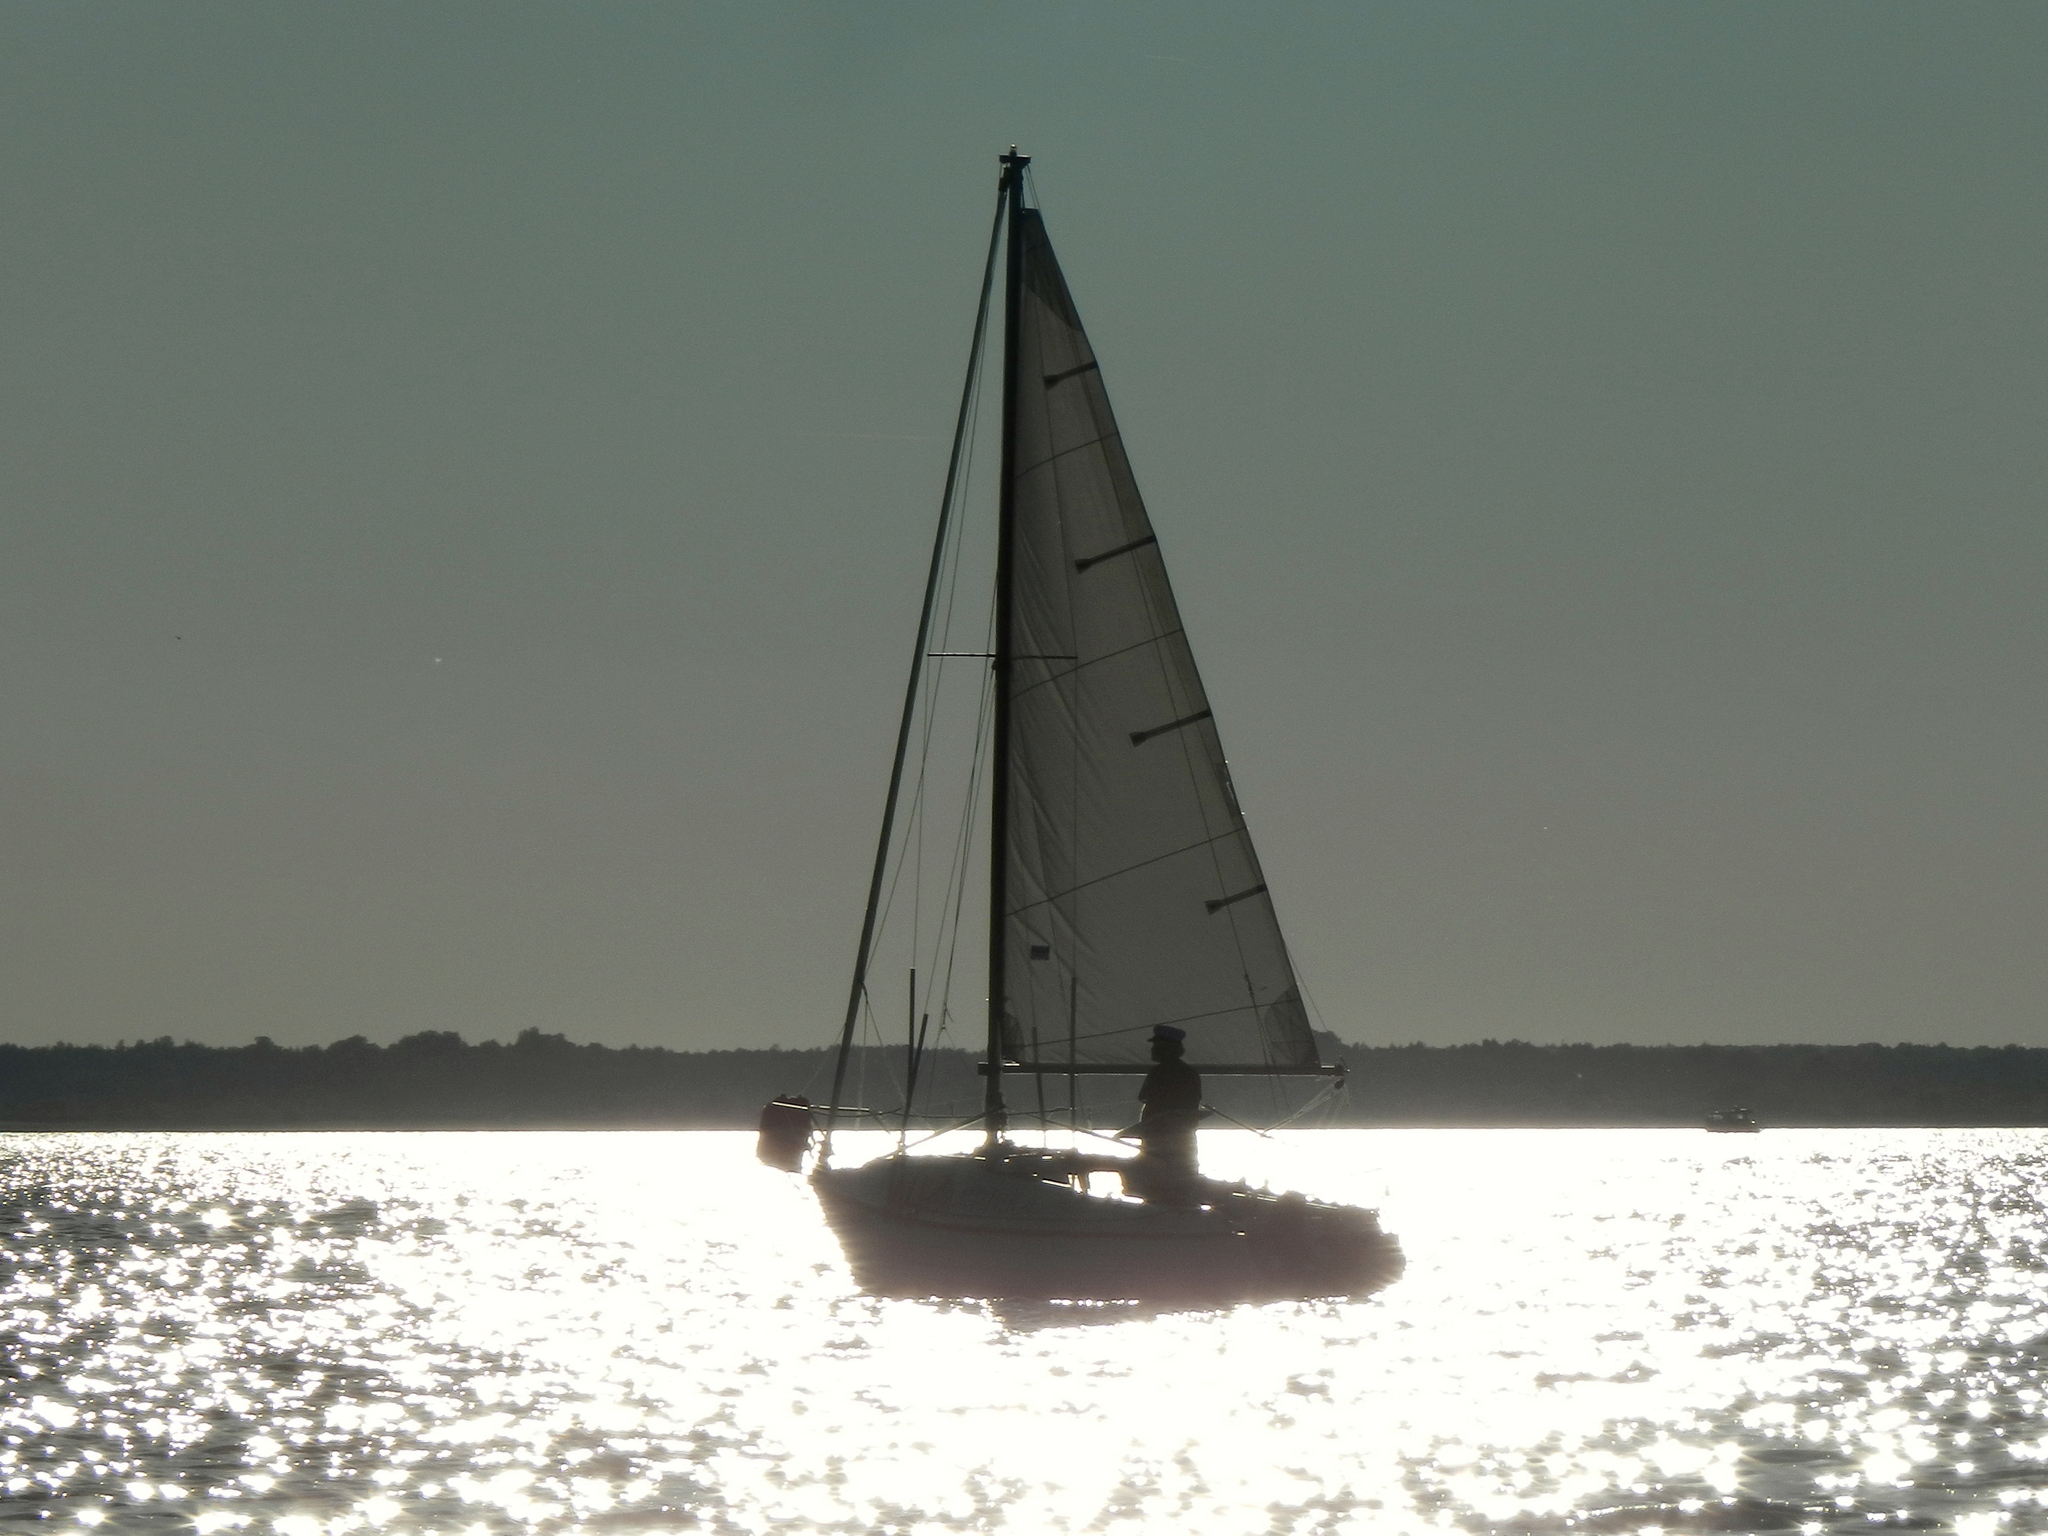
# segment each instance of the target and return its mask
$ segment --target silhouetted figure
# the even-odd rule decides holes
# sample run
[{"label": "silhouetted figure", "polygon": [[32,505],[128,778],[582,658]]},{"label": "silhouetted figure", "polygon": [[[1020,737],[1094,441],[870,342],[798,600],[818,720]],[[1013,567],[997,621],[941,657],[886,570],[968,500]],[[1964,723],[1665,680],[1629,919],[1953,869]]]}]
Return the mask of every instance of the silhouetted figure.
[{"label": "silhouetted figure", "polygon": [[1185,1030],[1163,1025],[1153,1028],[1150,1051],[1155,1064],[1140,1086],[1141,1119],[1119,1135],[1138,1139],[1141,1151],[1130,1167],[1126,1182],[1135,1194],[1151,1202],[1171,1204],[1192,1203],[1199,1180],[1195,1131],[1202,1116],[1202,1083],[1199,1073],[1185,1063]]},{"label": "silhouetted figure", "polygon": [[804,1158],[810,1150],[813,1134],[810,1100],[800,1095],[781,1095],[762,1109],[758,1125],[757,1156],[762,1163],[779,1170],[794,1173],[801,1172]]}]

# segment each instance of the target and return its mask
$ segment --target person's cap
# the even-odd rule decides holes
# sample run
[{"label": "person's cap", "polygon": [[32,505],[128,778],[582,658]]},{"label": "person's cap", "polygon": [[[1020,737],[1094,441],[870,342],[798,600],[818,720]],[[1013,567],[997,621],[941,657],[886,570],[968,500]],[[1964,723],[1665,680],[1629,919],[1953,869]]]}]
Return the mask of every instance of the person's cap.
[{"label": "person's cap", "polygon": [[1151,1037],[1152,1041],[1164,1041],[1174,1043],[1184,1043],[1186,1036],[1186,1030],[1168,1025],[1159,1025],[1154,1027]]}]

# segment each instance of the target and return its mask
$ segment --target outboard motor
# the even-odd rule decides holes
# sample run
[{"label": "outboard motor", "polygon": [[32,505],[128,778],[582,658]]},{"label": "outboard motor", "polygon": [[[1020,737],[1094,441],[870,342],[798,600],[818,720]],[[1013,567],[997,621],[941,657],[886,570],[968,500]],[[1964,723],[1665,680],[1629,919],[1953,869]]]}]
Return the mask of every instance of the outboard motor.
[{"label": "outboard motor", "polygon": [[803,1161],[810,1149],[814,1134],[810,1100],[800,1095],[781,1095],[764,1107],[759,1119],[757,1141],[757,1157],[763,1164],[782,1171],[794,1173],[801,1172]]}]

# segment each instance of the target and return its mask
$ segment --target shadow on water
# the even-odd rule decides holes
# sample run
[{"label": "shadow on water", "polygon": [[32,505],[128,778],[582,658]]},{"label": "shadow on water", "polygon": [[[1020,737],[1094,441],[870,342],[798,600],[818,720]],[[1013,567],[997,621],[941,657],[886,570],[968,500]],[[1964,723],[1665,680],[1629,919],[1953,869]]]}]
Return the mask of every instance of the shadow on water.
[{"label": "shadow on water", "polygon": [[1096,1301],[1065,1302],[997,1300],[973,1305],[986,1308],[988,1314],[1000,1322],[1006,1333],[1031,1334],[1054,1330],[1114,1326],[1150,1321],[1163,1316],[1196,1314],[1226,1310],[1213,1305],[1196,1306],[1137,1301],[1100,1302]]},{"label": "shadow on water", "polygon": [[999,1299],[980,1301],[933,1301],[927,1304],[943,1309],[973,1311],[994,1318],[1008,1333],[1029,1334],[1068,1329],[1115,1327],[1172,1318],[1190,1319],[1221,1318],[1273,1309],[1292,1315],[1327,1314],[1372,1300],[1370,1294],[1351,1297],[1288,1300],[1213,1298],[1192,1300],[1062,1301]]}]

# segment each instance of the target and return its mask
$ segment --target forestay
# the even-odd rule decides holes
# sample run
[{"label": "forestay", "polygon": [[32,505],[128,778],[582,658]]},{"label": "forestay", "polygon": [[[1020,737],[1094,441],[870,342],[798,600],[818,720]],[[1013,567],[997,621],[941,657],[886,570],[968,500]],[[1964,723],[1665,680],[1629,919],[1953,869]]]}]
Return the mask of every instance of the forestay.
[{"label": "forestay", "polygon": [[1318,1052],[1147,514],[1131,473],[1094,358],[1036,211],[1017,214],[1023,276],[1010,398],[1015,402],[1011,625],[1002,647],[1010,659],[1009,800],[1005,827],[1004,1045],[1009,1060],[1104,1065],[1144,1062],[1155,1024],[1184,1028],[1192,1064],[1315,1070]]}]

